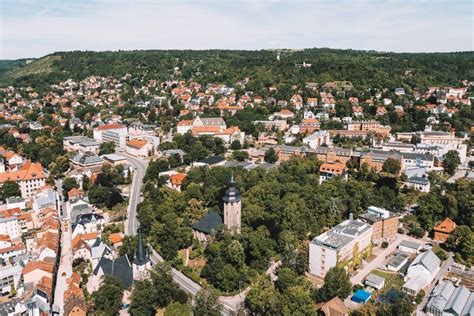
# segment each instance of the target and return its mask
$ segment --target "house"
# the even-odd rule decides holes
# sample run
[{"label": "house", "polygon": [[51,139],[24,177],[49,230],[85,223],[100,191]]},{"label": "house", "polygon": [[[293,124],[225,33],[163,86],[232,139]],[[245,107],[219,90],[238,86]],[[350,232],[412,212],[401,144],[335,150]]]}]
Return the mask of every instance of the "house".
[{"label": "house", "polygon": [[423,246],[421,243],[414,242],[406,240],[403,240],[398,246],[398,248],[399,250],[409,254],[414,254],[419,253]]},{"label": "house", "polygon": [[77,169],[81,170],[85,170],[85,169],[93,171],[97,171],[101,169],[103,161],[103,159],[95,154],[91,152],[88,152],[84,153],[79,153],[74,156],[70,159],[71,164]]},{"label": "house", "polygon": [[55,262],[55,258],[46,258],[40,261],[31,261],[27,263],[22,272],[24,283],[36,283],[40,282],[43,277],[52,278],[53,276],[54,266]]},{"label": "house", "polygon": [[385,241],[389,242],[396,239],[398,229],[399,221],[399,215],[382,208],[374,206],[369,206],[365,213],[364,213],[359,216],[361,220],[366,222],[372,226],[373,231],[372,238],[372,242],[378,245]]},{"label": "house", "polygon": [[283,109],[283,110],[273,113],[274,117],[278,117],[282,119],[294,118],[294,113],[291,111],[287,109]]},{"label": "house", "polygon": [[396,272],[400,271],[404,265],[405,266],[407,264],[409,257],[410,256],[406,253],[400,251],[389,261],[386,267],[388,270]]},{"label": "house", "polygon": [[171,188],[180,192],[181,190],[181,185],[186,177],[186,174],[182,173],[177,173],[170,176],[168,186]]},{"label": "house", "polygon": [[379,290],[383,289],[385,285],[385,278],[382,277],[372,273],[366,277],[364,284],[373,288]]},{"label": "house", "polygon": [[427,178],[427,177],[411,176],[413,177],[409,177],[405,182],[404,180],[404,186],[408,188],[427,193],[430,191],[430,182]]},{"label": "house", "polygon": [[12,287],[17,288],[21,278],[22,274],[23,267],[19,265],[10,265],[8,264],[4,266],[0,266],[0,290],[2,295],[6,294],[11,292]]},{"label": "house", "polygon": [[370,225],[359,220],[354,220],[351,213],[350,219],[344,221],[318,236],[311,241],[309,251],[309,272],[315,276],[323,278],[329,269],[335,266],[339,263],[345,264],[349,264],[353,263],[354,256],[360,257],[362,253],[366,252],[371,245],[372,228]]},{"label": "house", "polygon": [[121,247],[123,243],[123,234],[121,233],[113,233],[109,235],[108,239],[112,245],[116,248]]},{"label": "house", "polygon": [[434,252],[431,250],[418,255],[411,264],[408,269],[404,279],[405,283],[402,288],[402,291],[413,296],[417,295],[419,291],[427,287],[431,283],[438,272],[440,268],[441,261]]},{"label": "house", "polygon": [[8,181],[13,181],[17,183],[20,187],[21,193],[22,198],[30,198],[34,191],[39,188],[43,187],[45,184],[46,176],[40,163],[33,163],[30,161],[26,161],[18,170],[8,172],[0,173],[0,185]]},{"label": "house", "polygon": [[126,142],[126,152],[131,155],[138,157],[147,157],[153,154],[154,149],[152,143],[151,145],[148,141],[141,139],[133,139]]},{"label": "house", "polygon": [[320,316],[349,316],[349,310],[345,305],[343,301],[337,296],[327,302],[320,303],[316,305],[317,315]]},{"label": "house", "polygon": [[206,215],[199,221],[192,226],[194,238],[195,238],[201,242],[205,242],[209,241],[210,236],[214,233],[216,233],[219,227],[224,224],[221,216],[216,212],[211,212]]},{"label": "house", "polygon": [[331,138],[329,132],[326,130],[320,130],[322,131],[317,131],[310,135],[303,138],[303,143],[309,146],[310,148],[314,149],[323,145],[331,145]]},{"label": "house", "polygon": [[226,161],[224,157],[220,156],[212,156],[196,162],[193,163],[194,168],[195,167],[201,167],[205,166],[210,167],[220,166],[224,165]]},{"label": "house", "polygon": [[449,218],[445,218],[444,220],[438,223],[434,226],[434,239],[439,242],[444,242],[449,238],[450,234],[454,231],[456,227],[456,223],[452,220]]},{"label": "house", "polygon": [[470,315],[474,315],[474,292],[471,291],[463,285],[455,286],[451,281],[441,280],[431,294],[428,302],[426,306],[426,312],[432,315],[451,316]]},{"label": "house", "polygon": [[332,179],[334,177],[340,177],[345,180],[347,181],[348,177],[348,173],[345,164],[341,163],[323,163],[320,167],[319,182],[321,185],[324,181]]}]

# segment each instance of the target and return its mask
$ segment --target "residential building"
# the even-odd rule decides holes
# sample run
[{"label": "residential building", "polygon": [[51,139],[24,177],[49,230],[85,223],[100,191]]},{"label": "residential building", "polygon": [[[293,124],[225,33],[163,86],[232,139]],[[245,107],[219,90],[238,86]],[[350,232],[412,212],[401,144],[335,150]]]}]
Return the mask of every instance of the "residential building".
[{"label": "residential building", "polygon": [[19,169],[19,170],[1,173],[0,174],[0,185],[7,181],[15,181],[19,185],[21,192],[22,198],[30,198],[35,190],[45,185],[46,176],[40,163],[33,163],[30,161],[26,161]]},{"label": "residential building", "polygon": [[335,226],[330,230],[316,237],[311,241],[309,251],[309,272],[317,277],[324,278],[329,269],[333,267],[337,264],[347,265],[352,263],[356,260],[360,260],[360,256],[370,248],[371,244],[372,228],[370,225],[359,220],[353,220],[352,213],[350,218]]},{"label": "residential building", "polygon": [[342,299],[341,299],[337,296],[327,302],[320,303],[316,305],[317,314],[315,315],[322,316],[349,316],[349,310],[345,305]]},{"label": "residential building", "polygon": [[372,225],[372,242],[379,245],[384,241],[390,242],[396,239],[398,229],[399,221],[399,215],[382,208],[374,206],[370,206],[366,211],[366,212],[360,215],[361,219],[371,225]]},{"label": "residential building", "polygon": [[370,170],[374,170],[376,173],[381,172],[384,164],[386,160],[390,158],[399,161],[402,171],[404,168],[403,161],[403,157],[400,153],[390,152],[386,152],[375,150],[370,150],[369,152],[365,152],[361,153],[360,162],[360,166],[367,163],[367,166]]},{"label": "residential building", "polygon": [[21,228],[18,220],[16,215],[9,217],[4,217],[0,218],[0,235],[4,235],[9,236],[10,240],[17,240],[22,237],[21,236]]},{"label": "residential building", "polygon": [[417,295],[420,290],[424,289],[429,286],[438,272],[440,268],[441,261],[432,250],[425,252],[418,255],[411,264],[408,269],[404,279],[405,283],[402,288],[402,291],[413,296]]},{"label": "residential building", "polygon": [[320,166],[319,175],[319,182],[321,185],[324,181],[332,179],[334,177],[340,177],[343,179],[347,181],[348,177],[348,171],[345,165],[345,164],[339,162],[337,163],[324,163]]},{"label": "residential building", "polygon": [[138,157],[147,157],[153,154],[154,150],[153,145],[146,141],[147,140],[137,139],[133,139],[126,142],[126,152],[130,154],[131,155]]},{"label": "residential building", "polygon": [[2,295],[7,293],[11,293],[12,288],[17,288],[21,278],[23,267],[19,265],[10,265],[8,264],[4,266],[0,266],[0,290]]},{"label": "residential building", "polygon": [[456,224],[454,221],[447,217],[442,221],[436,224],[433,229],[434,231],[434,239],[439,242],[445,242],[449,237],[451,233],[453,233],[456,228]]},{"label": "residential building", "polygon": [[310,148],[315,149],[324,145],[328,146],[332,144],[331,142],[331,138],[329,132],[326,130],[320,130],[322,131],[317,131],[310,135],[303,138],[303,143],[309,146]]}]

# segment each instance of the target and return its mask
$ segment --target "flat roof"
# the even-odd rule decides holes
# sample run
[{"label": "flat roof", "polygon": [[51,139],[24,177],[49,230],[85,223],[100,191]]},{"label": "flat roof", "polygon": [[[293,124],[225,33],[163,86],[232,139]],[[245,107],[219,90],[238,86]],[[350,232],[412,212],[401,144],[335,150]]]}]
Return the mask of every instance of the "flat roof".
[{"label": "flat roof", "polygon": [[399,245],[399,247],[402,246],[418,250],[419,249],[423,246],[422,245],[421,243],[414,242],[407,240],[403,240]]},{"label": "flat roof", "polygon": [[404,252],[399,252],[396,256],[391,259],[387,265],[389,266],[396,267],[400,266],[403,262],[409,258],[408,254],[402,253]]},{"label": "flat roof", "polygon": [[126,160],[126,158],[120,155],[116,154],[105,154],[107,155],[103,155],[102,157],[107,160],[112,161],[117,161]]}]

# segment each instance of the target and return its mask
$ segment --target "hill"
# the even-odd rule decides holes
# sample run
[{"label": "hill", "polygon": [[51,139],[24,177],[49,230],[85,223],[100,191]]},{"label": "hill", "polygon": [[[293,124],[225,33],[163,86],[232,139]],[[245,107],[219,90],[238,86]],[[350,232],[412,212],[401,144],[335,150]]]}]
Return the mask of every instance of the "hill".
[{"label": "hill", "polygon": [[[278,51],[272,50],[250,51],[224,50],[157,50],[102,52],[57,52],[29,63],[17,61],[17,64],[5,64],[4,69],[11,71],[0,71],[0,86],[13,85],[31,85],[38,88],[70,78],[79,80],[91,75],[110,76],[120,77],[129,73],[133,78],[166,80],[171,79],[194,79],[204,84],[211,82],[234,83],[245,78],[252,78],[247,87],[254,91],[276,84],[281,85],[301,84],[307,82],[350,81],[358,90],[372,87],[381,88],[385,87],[390,88],[400,87],[411,88],[432,85],[459,85],[460,79],[474,80],[474,52],[444,53],[388,53],[369,51],[322,49],[315,48],[298,51],[290,50],[280,51],[280,60],[277,60]],[[302,62],[306,62],[306,67],[301,67]]]}]

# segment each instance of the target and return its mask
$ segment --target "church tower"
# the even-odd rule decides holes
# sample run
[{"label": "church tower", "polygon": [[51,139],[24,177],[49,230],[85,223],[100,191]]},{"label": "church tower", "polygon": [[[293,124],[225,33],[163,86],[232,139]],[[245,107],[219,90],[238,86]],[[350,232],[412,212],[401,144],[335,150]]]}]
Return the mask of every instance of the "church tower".
[{"label": "church tower", "polygon": [[232,234],[240,234],[241,228],[241,200],[240,193],[236,186],[233,175],[232,174],[229,184],[229,188],[227,189],[223,198],[224,210],[224,222],[225,226],[229,229]]},{"label": "church tower", "polygon": [[151,269],[151,265],[143,240],[142,234],[140,228],[138,228],[138,239],[137,246],[135,251],[132,265],[133,271],[133,280],[142,280],[148,278],[149,274],[149,270]]}]

